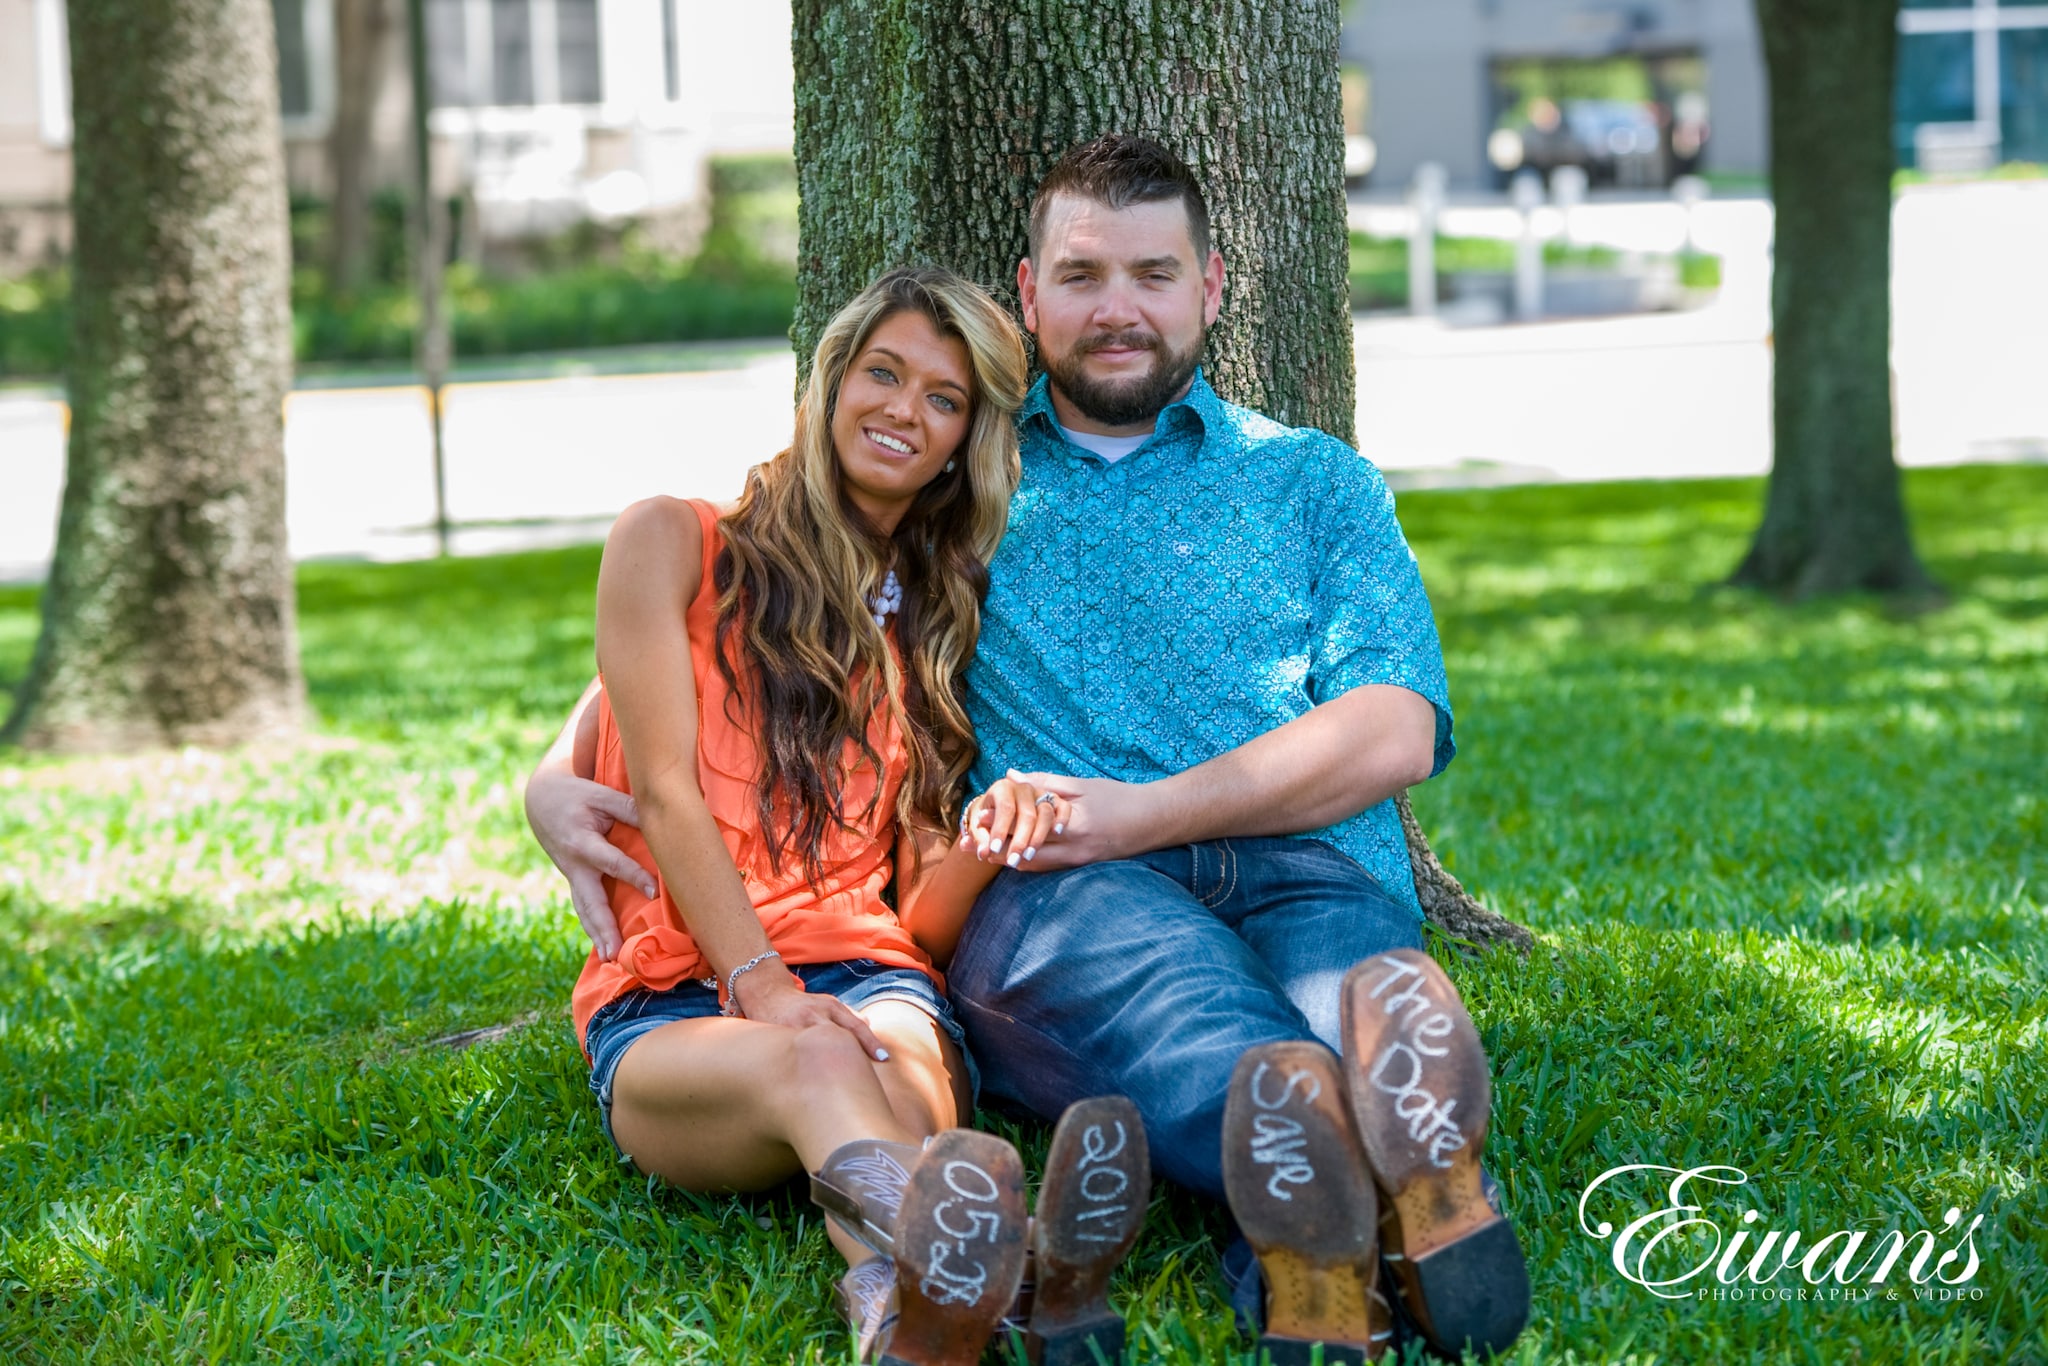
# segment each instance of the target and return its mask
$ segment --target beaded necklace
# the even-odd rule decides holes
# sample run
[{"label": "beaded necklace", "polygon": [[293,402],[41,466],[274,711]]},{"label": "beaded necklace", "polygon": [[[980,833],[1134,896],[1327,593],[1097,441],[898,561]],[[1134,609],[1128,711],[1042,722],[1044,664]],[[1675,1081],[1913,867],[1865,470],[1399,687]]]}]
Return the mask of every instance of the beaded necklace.
[{"label": "beaded necklace", "polygon": [[887,617],[901,608],[903,598],[902,590],[895,571],[892,567],[887,573],[884,582],[876,595],[867,599],[867,605],[878,627],[886,629]]}]

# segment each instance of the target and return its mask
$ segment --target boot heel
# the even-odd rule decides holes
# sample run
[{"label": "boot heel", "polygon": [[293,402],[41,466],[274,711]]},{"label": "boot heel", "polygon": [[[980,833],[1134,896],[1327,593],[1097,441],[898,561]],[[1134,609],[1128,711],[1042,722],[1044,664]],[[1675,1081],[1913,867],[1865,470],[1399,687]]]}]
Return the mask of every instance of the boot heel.
[{"label": "boot heel", "polygon": [[1078,1323],[1046,1333],[1033,1330],[1026,1334],[1026,1356],[1032,1366],[1114,1366],[1122,1361],[1126,1339],[1124,1320],[1112,1313],[1087,1323]]},{"label": "boot heel", "polygon": [[1090,1366],[1122,1360],[1125,1332],[1123,1321],[1109,1307],[1107,1295],[1110,1278],[1137,1238],[1150,1200],[1149,1150],[1141,1117],[1129,1099],[1112,1095],[1076,1102],[1063,1113],[1049,1148],[1035,1225],[1036,1287],[1025,1347],[1032,1366]]},{"label": "boot heel", "polygon": [[1386,1253],[1400,1294],[1432,1348],[1455,1357],[1469,1345],[1481,1354],[1502,1352],[1517,1338],[1529,1315],[1530,1288],[1522,1251],[1510,1224],[1491,1206],[1481,1162],[1490,1112],[1490,1069],[1477,1031],[1449,977],[1427,954],[1403,948],[1374,956],[1351,968],[1341,990],[1342,1028],[1351,1114],[1375,1179],[1384,1192]]},{"label": "boot heel", "polygon": [[1420,1299],[1432,1308],[1431,1337],[1462,1348],[1466,1344],[1481,1355],[1501,1352],[1516,1339],[1526,1322],[1530,1300],[1530,1289],[1522,1250],[1509,1224],[1497,1221],[1412,1262]]}]

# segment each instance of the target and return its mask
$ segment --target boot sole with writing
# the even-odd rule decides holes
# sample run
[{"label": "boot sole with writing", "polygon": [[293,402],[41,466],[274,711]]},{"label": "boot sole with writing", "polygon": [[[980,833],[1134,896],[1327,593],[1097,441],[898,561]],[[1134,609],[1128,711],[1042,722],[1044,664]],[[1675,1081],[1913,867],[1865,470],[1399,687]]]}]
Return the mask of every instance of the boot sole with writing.
[{"label": "boot sole with writing", "polygon": [[1475,1027],[1446,973],[1423,952],[1403,949],[1374,956],[1353,967],[1342,986],[1342,1031],[1351,1111],[1372,1172],[1383,1193],[1381,1243],[1403,1298],[1432,1346],[1455,1357],[1469,1346],[1479,1354],[1503,1352],[1526,1325],[1531,1294],[1523,1254],[1512,1228],[1485,1200],[1479,1168],[1490,1108],[1489,1067]]},{"label": "boot sole with writing", "polygon": [[1324,1366],[1350,1366],[1379,1357],[1392,1338],[1391,1313],[1378,1288],[1375,1191],[1346,1108],[1339,1059],[1318,1042],[1284,1042],[1257,1046],[1242,1055],[1232,1075],[1223,1122],[1223,1176],[1230,1208],[1259,1261],[1266,1287],[1266,1326],[1259,1345],[1276,1366],[1308,1366],[1318,1349]]},{"label": "boot sole with writing", "polygon": [[973,1366],[1018,1292],[1026,1249],[1023,1168],[1015,1148],[998,1137],[970,1130],[952,1129],[931,1140],[911,1170],[893,1241],[900,1316],[879,1360],[883,1366]]},{"label": "boot sole with writing", "polygon": [[1109,1308],[1107,1293],[1111,1274],[1133,1246],[1142,1226],[1150,1195],[1149,1151],[1144,1127],[1134,1103],[1120,1095],[1078,1101],[1064,1111],[1051,1140],[1035,1221],[1036,1287],[1026,1340],[1027,1359],[1035,1366],[1089,1366],[1122,1360],[1125,1340],[1124,1321]]}]

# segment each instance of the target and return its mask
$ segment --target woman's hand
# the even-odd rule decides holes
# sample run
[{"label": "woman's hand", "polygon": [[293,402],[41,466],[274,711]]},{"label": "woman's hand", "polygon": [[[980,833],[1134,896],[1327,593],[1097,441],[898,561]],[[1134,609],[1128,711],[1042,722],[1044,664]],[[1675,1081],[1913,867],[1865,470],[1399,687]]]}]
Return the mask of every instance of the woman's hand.
[{"label": "woman's hand", "polygon": [[745,1019],[801,1030],[816,1025],[831,1025],[847,1030],[859,1041],[864,1051],[877,1061],[888,1061],[888,1052],[866,1022],[835,996],[805,993],[798,979],[775,959],[741,975],[735,989]]},{"label": "woman's hand", "polygon": [[1012,770],[1009,778],[1037,791],[1056,794],[1069,814],[1060,821],[1060,836],[1026,871],[1058,871],[1100,861],[1126,858],[1175,843],[1170,812],[1163,808],[1164,783],[1129,783],[1115,780]]},{"label": "woman's hand", "polygon": [[1019,868],[1036,858],[1039,847],[1062,833],[1074,810],[1066,797],[1040,788],[1014,772],[971,801],[963,817],[960,847],[972,848],[978,860]]}]

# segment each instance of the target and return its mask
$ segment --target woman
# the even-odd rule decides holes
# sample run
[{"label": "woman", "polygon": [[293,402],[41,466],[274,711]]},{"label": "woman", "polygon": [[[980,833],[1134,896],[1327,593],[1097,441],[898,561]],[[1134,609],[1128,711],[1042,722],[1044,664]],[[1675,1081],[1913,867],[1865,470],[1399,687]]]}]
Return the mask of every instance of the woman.
[{"label": "woman", "polygon": [[740,501],[721,516],[710,504],[652,498],[625,511],[609,536],[599,579],[596,642],[602,685],[576,732],[598,779],[636,797],[641,828],[615,827],[620,850],[662,871],[654,896],[622,880],[610,892],[623,941],[609,958],[593,952],[574,991],[574,1014],[608,1135],[637,1168],[693,1190],[757,1190],[809,1169],[835,1244],[853,1265],[843,1284],[864,1354],[886,1345],[890,1361],[973,1361],[1016,1290],[1024,1254],[1021,1164],[1006,1142],[952,1127],[971,1112],[971,1069],[932,960],[948,958],[968,908],[999,867],[1026,859],[1066,821],[1066,801],[1008,779],[976,797],[953,823],[974,748],[959,689],[978,634],[980,600],[1020,470],[1012,418],[1025,393],[1028,366],[1016,326],[983,291],[947,271],[909,268],[885,274],[834,317],[819,342],[789,450],[751,472]]}]

